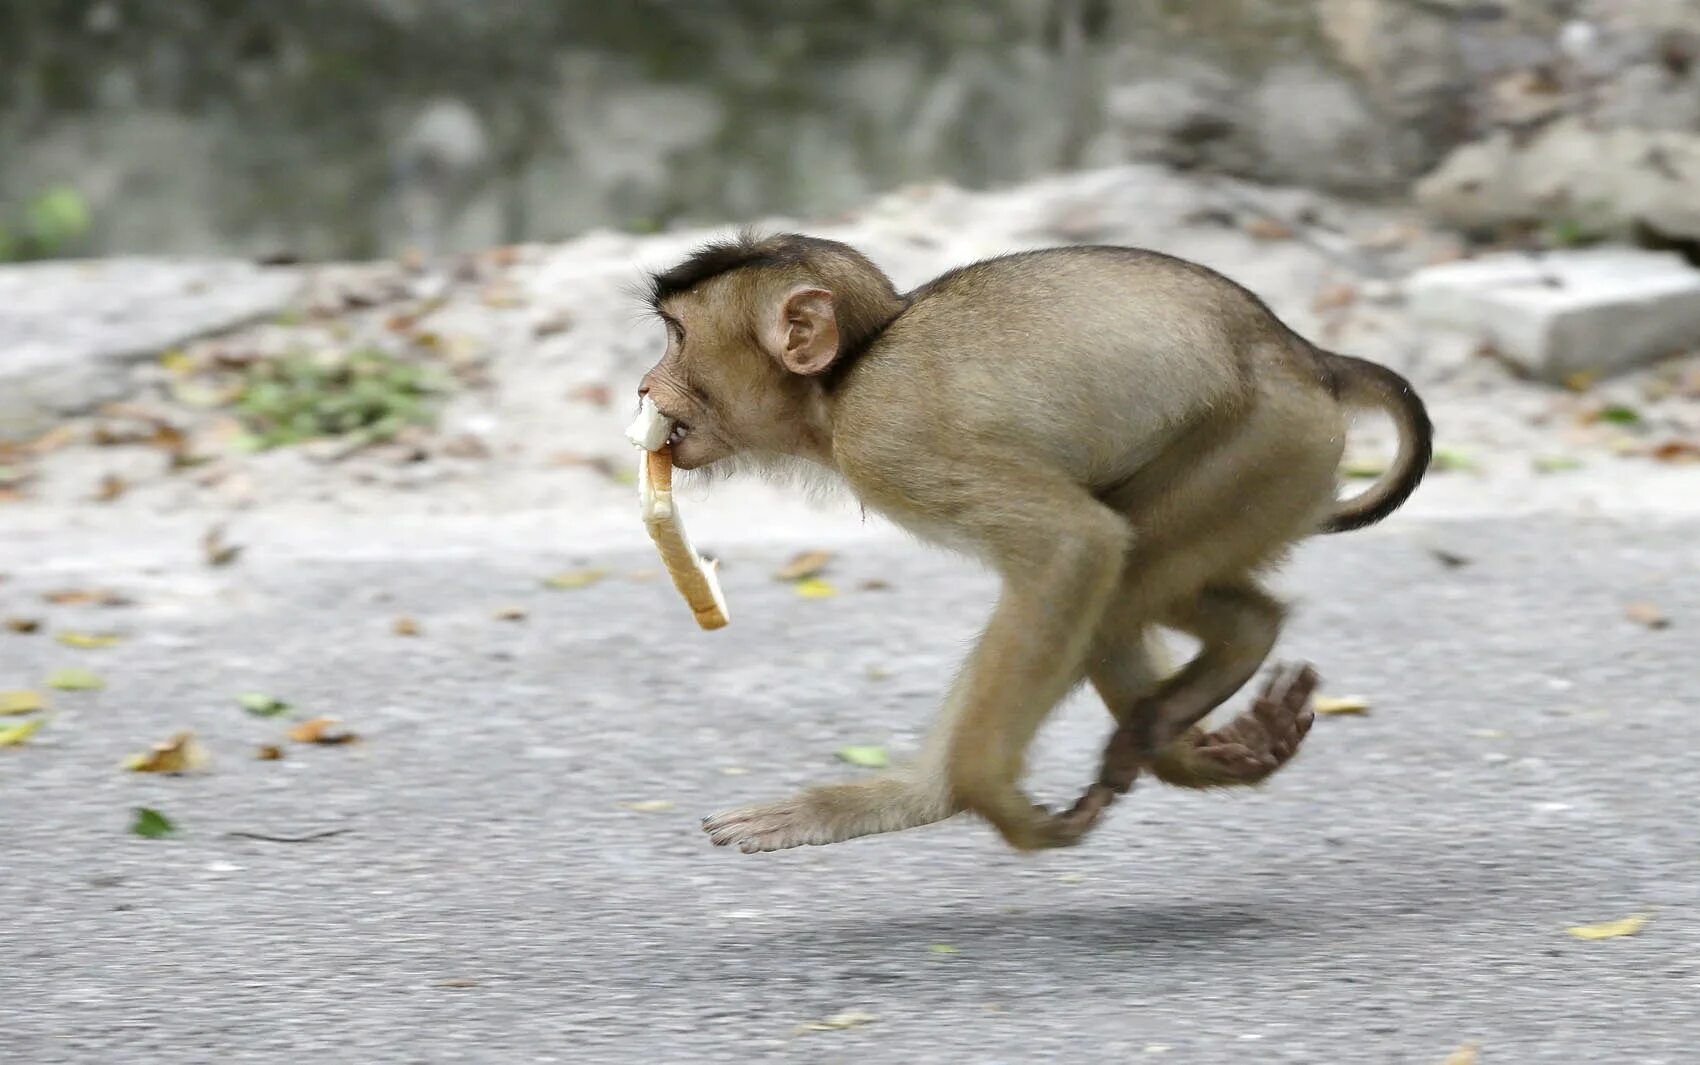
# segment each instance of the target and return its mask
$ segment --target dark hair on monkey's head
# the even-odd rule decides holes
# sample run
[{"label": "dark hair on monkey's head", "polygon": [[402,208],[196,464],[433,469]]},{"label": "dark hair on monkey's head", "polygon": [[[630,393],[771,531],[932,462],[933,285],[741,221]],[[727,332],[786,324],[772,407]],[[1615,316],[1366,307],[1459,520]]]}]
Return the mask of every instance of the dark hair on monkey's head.
[{"label": "dark hair on monkey's head", "polygon": [[840,242],[792,233],[777,234],[764,236],[752,229],[744,229],[731,239],[704,244],[691,253],[685,260],[670,269],[651,275],[648,293],[649,302],[654,306],[673,296],[689,291],[714,278],[739,269],[811,265],[817,256],[850,256],[861,258],[860,253]]}]

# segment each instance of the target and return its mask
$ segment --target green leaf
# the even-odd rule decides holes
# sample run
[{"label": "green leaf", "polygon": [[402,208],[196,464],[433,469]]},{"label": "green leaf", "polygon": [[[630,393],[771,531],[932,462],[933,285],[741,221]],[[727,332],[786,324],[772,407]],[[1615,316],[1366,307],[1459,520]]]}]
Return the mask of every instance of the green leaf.
[{"label": "green leaf", "polygon": [[1432,455],[1431,468],[1438,472],[1454,471],[1465,472],[1480,472],[1480,464],[1471,456],[1462,450],[1450,448],[1436,448]]},{"label": "green leaf", "polygon": [[886,768],[889,764],[889,755],[883,747],[870,745],[854,745],[839,749],[836,754],[839,759],[847,763],[858,767],[876,769]]},{"label": "green leaf", "polygon": [[166,838],[176,833],[177,827],[171,820],[157,810],[145,807],[137,807],[130,831],[137,836],[150,839]]},{"label": "green leaf", "polygon": [[241,693],[237,698],[239,703],[248,713],[262,717],[275,717],[290,710],[290,704],[274,696],[257,692]]},{"label": "green leaf", "polygon": [[15,724],[0,726],[0,747],[21,746],[37,731],[45,724],[47,718],[29,718]]},{"label": "green leaf", "polygon": [[1533,467],[1536,472],[1543,473],[1550,473],[1577,470],[1584,467],[1582,460],[1567,456],[1541,456],[1533,459]]},{"label": "green leaf", "polygon": [[954,954],[958,953],[958,948],[953,945],[942,943],[934,943],[929,946],[929,951],[934,954]]},{"label": "green leaf", "polygon": [[1605,422],[1623,425],[1633,425],[1638,424],[1642,421],[1642,417],[1638,411],[1625,405],[1615,404],[1602,408],[1598,414],[1598,419]]},{"label": "green leaf", "polygon": [[105,686],[102,678],[90,670],[78,667],[69,667],[52,671],[47,675],[45,683],[51,688],[68,691],[101,689]]}]

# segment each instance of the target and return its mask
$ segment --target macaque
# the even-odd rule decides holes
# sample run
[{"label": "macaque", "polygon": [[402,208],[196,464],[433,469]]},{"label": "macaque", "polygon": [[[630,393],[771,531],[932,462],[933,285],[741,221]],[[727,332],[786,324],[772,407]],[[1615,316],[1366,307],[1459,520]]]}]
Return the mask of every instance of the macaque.
[{"label": "macaque", "polygon": [[[1260,582],[1301,537],[1364,527],[1388,516],[1415,490],[1431,459],[1431,427],[1423,404],[1404,378],[1372,362],[1321,350],[1289,329],[1255,295],[1207,267],[1128,247],[1082,246],[1016,253],[952,270],[906,294],[858,250],[826,238],[748,234],[706,246],[651,280],[650,303],[666,328],[667,348],[638,389],[676,424],[667,445],[676,468],[786,470],[800,465],[844,482],[860,502],[921,538],[978,555],[1001,577],[1001,594],[980,638],[950,685],[935,725],[913,763],[889,772],[707,817],[703,826],[714,843],[756,853],[904,829],[970,812],[988,821],[1014,849],[1031,850],[1075,844],[1141,772],[1187,788],[1259,784],[1293,757],[1310,724],[1311,669],[1279,671],[1246,712],[1212,733],[1198,723],[1256,676],[1277,641],[1284,609]],[[1021,789],[1025,753],[1045,718],[1081,682],[1094,687],[1116,721],[1098,780],[1073,807],[1057,813],[1035,805]],[[1352,411],[1378,409],[1393,419],[1401,439],[1393,467],[1360,496],[1338,501],[1335,482]],[[1200,649],[1177,671],[1164,662],[1160,629],[1191,635]]]}]

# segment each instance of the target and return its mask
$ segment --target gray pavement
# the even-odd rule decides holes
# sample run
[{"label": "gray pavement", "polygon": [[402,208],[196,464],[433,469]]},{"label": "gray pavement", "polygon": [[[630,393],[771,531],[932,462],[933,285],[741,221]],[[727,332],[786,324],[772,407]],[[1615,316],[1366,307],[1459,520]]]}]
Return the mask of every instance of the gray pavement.
[{"label": "gray pavement", "polygon": [[[975,822],[758,857],[711,849],[695,824],[704,813],[855,772],[832,757],[846,743],[912,750],[950,665],[978,623],[992,584],[960,562],[902,543],[856,545],[829,574],[841,595],[805,600],[767,576],[785,549],[730,552],[731,629],[700,634],[666,583],[627,580],[649,554],[286,561],[258,551],[227,570],[38,572],[17,564],[0,588],[0,614],[40,614],[52,629],[119,629],[130,639],[98,651],[0,632],[0,688],[36,687],[49,667],[86,664],[106,677],[104,691],[55,695],[58,715],[29,746],[0,753],[0,1062],[23,1063],[852,1062],[1439,1062],[1468,1042],[1483,1063],[1692,1062],[1700,1042],[1700,782],[1693,741],[1700,690],[1700,524],[1547,519],[1394,525],[1308,545],[1282,580],[1297,606],[1281,655],[1315,660],[1329,692],[1369,695],[1369,716],[1321,720],[1296,764],[1261,793],[1196,795],[1142,786],[1083,848],[1014,856]],[[1083,695],[1045,733],[1032,778],[1036,795],[1062,800],[1086,779],[1108,719]],[[251,689],[343,718],[364,740],[346,747],[290,747],[280,763],[251,758],[284,724],[246,716],[233,697]],[[215,759],[205,775],[170,779],[121,772],[121,757],[183,727],[196,729]],[[38,592],[91,582],[132,593],[133,607],[45,607]],[[581,591],[545,591],[537,578],[577,561],[609,566],[617,576]],[[1639,936],[1582,943],[1566,925],[1653,913]],[[136,805],[158,807],[182,826],[179,838],[144,841],[125,832]],[[1624,619],[1625,602],[1655,600],[1675,624],[1653,632]],[[876,1016],[852,1028],[796,1033],[799,1026],[852,1010]],[[228,833],[300,834],[345,832],[303,843],[264,842]],[[422,636],[393,635],[396,614],[417,618]],[[1460,569],[1435,561],[1432,545],[1470,558]],[[508,603],[530,611],[524,622],[492,619]]]}]

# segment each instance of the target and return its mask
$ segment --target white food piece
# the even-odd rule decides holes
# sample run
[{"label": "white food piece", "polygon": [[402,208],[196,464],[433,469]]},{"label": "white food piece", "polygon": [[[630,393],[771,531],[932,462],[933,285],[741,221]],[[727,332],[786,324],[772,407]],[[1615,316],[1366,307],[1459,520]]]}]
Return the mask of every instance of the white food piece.
[{"label": "white food piece", "polygon": [[627,437],[636,446],[645,451],[653,452],[662,447],[675,427],[673,421],[660,413],[653,400],[646,395],[641,401],[639,414],[626,430]]},{"label": "white food piece", "polygon": [[[690,543],[673,501],[670,483],[669,456],[646,454],[640,458],[638,475],[642,517],[675,586],[685,599],[700,627],[706,630],[721,628],[729,622],[729,610],[717,576],[717,563],[703,559]],[[652,465],[660,465],[663,483],[657,483],[657,475],[652,474]]]}]

